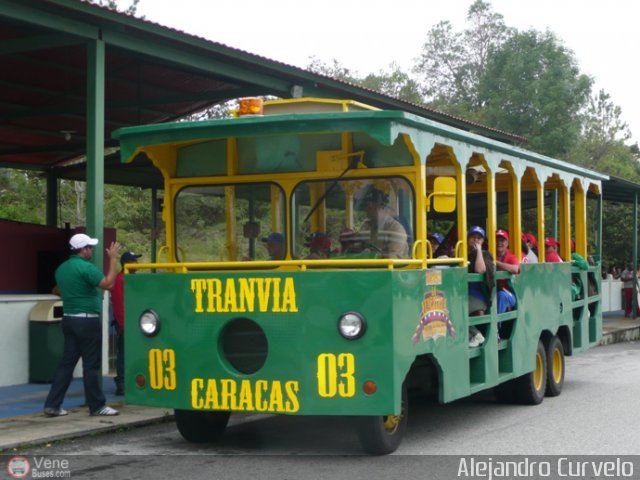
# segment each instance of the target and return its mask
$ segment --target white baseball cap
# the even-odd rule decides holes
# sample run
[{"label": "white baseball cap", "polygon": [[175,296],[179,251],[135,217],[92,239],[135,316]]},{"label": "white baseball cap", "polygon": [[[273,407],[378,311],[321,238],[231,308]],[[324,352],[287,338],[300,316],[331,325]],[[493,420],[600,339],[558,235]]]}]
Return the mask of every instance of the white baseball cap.
[{"label": "white baseball cap", "polygon": [[96,238],[92,238],[85,234],[81,233],[72,236],[69,242],[71,249],[74,250],[83,248],[87,246],[94,246],[98,244],[99,240]]}]

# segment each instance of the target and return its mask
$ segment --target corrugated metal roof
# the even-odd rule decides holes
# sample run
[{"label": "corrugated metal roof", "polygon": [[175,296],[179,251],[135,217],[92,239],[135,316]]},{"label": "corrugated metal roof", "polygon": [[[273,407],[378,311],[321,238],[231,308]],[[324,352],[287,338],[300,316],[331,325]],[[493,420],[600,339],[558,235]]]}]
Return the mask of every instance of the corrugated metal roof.
[{"label": "corrugated metal roof", "polygon": [[232,98],[257,95],[271,95],[284,98],[290,97],[293,84],[302,86],[306,95],[353,99],[381,108],[405,111],[504,141],[523,142],[522,138],[419,105],[396,99],[365,88],[171,28],[82,0],[0,0],[0,106],[0,166],[45,170],[62,165],[86,151],[87,42],[100,37],[105,43],[105,137],[107,146],[115,144],[110,140],[112,131],[118,127],[170,121]]}]

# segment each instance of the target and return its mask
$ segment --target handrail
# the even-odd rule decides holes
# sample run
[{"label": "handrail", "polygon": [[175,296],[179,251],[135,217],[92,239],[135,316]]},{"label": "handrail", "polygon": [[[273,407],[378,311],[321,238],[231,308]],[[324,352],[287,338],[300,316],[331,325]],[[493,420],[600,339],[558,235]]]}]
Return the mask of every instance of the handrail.
[{"label": "handrail", "polygon": [[185,273],[196,270],[245,270],[276,269],[280,268],[304,271],[311,268],[322,268],[333,267],[337,268],[352,267],[385,267],[390,270],[397,268],[410,266],[415,268],[422,266],[423,261],[419,259],[325,259],[303,260],[273,260],[251,261],[197,262],[191,262],[147,263],[125,264],[125,274],[133,271],[155,269],[173,270],[177,273]]}]

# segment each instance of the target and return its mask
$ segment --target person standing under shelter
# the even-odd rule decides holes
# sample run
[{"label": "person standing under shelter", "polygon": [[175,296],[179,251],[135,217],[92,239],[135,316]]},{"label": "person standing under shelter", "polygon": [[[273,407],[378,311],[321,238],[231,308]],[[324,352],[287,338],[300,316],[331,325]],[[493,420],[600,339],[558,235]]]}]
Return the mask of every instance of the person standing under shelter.
[{"label": "person standing under shelter", "polygon": [[116,376],[114,379],[116,386],[116,395],[124,395],[124,294],[124,265],[130,263],[137,263],[141,255],[128,251],[120,256],[120,261],[122,269],[116,276],[111,292],[111,300],[113,307],[113,312],[116,329]]},{"label": "person standing under shelter", "polygon": [[623,287],[625,302],[625,317],[630,317],[632,312],[632,302],[633,290],[634,272],[633,265],[629,262],[621,273],[620,278],[623,282]]},{"label": "person standing under shelter", "polygon": [[108,258],[108,267],[106,276],[91,262],[93,249],[98,243],[98,239],[81,233],[73,235],[69,242],[71,250],[71,257],[59,266],[54,274],[63,304],[62,328],[64,339],[63,356],[56,372],[44,406],[44,415],[51,417],[63,416],[69,413],[61,407],[72,378],[74,369],[79,359],[83,359],[83,385],[90,416],[109,416],[118,415],[118,411],[106,405],[106,401],[101,385],[102,326],[101,318],[102,304],[102,290],[109,290],[113,285],[117,273],[116,264],[120,246],[118,242],[113,242],[106,250]]}]

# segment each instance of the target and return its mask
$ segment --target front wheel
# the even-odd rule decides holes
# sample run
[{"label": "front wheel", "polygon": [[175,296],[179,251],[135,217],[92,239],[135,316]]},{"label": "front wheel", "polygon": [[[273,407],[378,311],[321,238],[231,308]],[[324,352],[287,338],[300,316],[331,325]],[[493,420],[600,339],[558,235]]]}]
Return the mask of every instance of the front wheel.
[{"label": "front wheel", "polygon": [[541,403],[545,395],[547,380],[547,357],[544,345],[541,340],[539,340],[535,356],[535,366],[533,371],[515,379],[514,384],[514,392],[516,400],[521,404],[536,405]]},{"label": "front wheel", "polygon": [[175,409],[175,419],[178,430],[184,439],[192,443],[200,443],[213,442],[217,440],[221,437],[225,430],[230,416],[230,412],[207,412],[188,410],[181,410]]},{"label": "front wheel", "polygon": [[563,344],[557,336],[551,337],[547,350],[546,395],[551,397],[560,395],[563,387],[565,372],[565,360]]},{"label": "front wheel", "polygon": [[375,416],[360,417],[356,419],[357,425],[357,432],[361,443],[365,451],[370,454],[377,455],[383,455],[392,453],[399,447],[405,432],[408,420],[408,403],[406,386],[402,386],[401,411],[399,415]]}]

